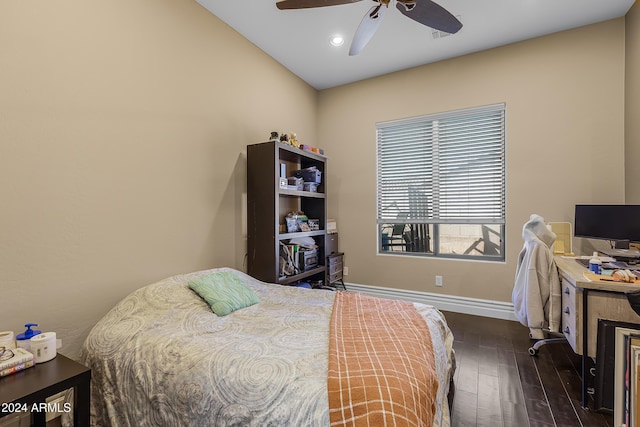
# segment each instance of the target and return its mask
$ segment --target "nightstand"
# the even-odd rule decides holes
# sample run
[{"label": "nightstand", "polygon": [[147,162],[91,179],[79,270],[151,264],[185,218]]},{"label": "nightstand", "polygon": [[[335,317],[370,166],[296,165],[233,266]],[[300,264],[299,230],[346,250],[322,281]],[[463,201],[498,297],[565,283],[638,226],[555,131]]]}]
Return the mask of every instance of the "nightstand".
[{"label": "nightstand", "polygon": [[[46,411],[40,410],[30,411],[34,404],[40,404],[45,402],[48,397],[70,388],[74,389],[73,415],[74,425],[78,427],[89,426],[90,418],[90,391],[91,369],[62,355],[58,354],[54,359],[5,377],[0,378],[0,404],[5,411],[0,413],[0,417],[7,416],[12,413],[7,411],[22,405],[33,414],[33,426],[40,427],[46,425]],[[8,405],[10,403],[21,405]]]},{"label": "nightstand", "polygon": [[346,289],[343,279],[343,263],[344,253],[337,252],[332,254],[327,257],[327,264],[325,281],[327,285],[334,285],[335,287],[338,282],[345,291]]}]

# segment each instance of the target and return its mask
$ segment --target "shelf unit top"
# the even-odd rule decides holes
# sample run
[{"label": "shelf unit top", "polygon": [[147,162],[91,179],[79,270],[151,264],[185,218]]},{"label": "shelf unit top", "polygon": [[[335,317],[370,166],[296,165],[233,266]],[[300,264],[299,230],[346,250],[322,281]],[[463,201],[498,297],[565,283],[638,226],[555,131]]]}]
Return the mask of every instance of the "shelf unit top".
[{"label": "shelf unit top", "polygon": [[276,145],[279,149],[289,153],[294,156],[299,156],[306,157],[322,162],[326,162],[327,158],[325,155],[320,154],[298,148],[291,145],[280,142],[277,142]]}]

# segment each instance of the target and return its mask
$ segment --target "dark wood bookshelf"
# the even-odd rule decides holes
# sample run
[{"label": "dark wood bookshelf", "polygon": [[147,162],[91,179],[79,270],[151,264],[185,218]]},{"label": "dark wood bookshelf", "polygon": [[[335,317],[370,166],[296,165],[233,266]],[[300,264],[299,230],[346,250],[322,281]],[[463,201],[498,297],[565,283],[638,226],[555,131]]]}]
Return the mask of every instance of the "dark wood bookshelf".
[{"label": "dark wood bookshelf", "polygon": [[[293,284],[302,280],[323,279],[325,271],[325,246],[327,211],[326,198],[326,170],[327,160],[325,156],[304,150],[279,142],[272,141],[247,146],[247,224],[248,274],[262,281],[283,284]],[[280,275],[280,245],[295,237],[313,237],[318,247],[319,266],[292,276]],[[286,166],[286,177],[292,176],[295,171],[315,166],[321,173],[321,181],[316,192],[294,190],[280,187],[280,173],[281,163]],[[300,232],[286,232],[285,219],[288,212],[303,211],[309,219],[317,219],[319,223],[319,230]]]}]

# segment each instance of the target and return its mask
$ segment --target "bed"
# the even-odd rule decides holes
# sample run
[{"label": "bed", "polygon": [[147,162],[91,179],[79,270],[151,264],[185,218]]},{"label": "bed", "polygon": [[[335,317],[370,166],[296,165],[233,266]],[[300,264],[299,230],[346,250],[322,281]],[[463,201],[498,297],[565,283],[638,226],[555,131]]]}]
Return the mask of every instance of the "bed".
[{"label": "bed", "polygon": [[[121,301],[98,322],[89,334],[82,348],[81,361],[92,369],[91,398],[91,424],[98,426],[329,426],[328,379],[330,326],[333,307],[337,295],[346,293],[309,289],[265,283],[232,269],[222,268],[174,276],[136,290]],[[413,303],[430,330],[437,390],[433,398],[435,405],[432,426],[439,427],[450,425],[447,396],[455,365],[452,335],[442,314],[431,306]],[[260,302],[218,317],[206,301],[189,287],[189,283],[219,273],[234,275],[255,293]]]}]

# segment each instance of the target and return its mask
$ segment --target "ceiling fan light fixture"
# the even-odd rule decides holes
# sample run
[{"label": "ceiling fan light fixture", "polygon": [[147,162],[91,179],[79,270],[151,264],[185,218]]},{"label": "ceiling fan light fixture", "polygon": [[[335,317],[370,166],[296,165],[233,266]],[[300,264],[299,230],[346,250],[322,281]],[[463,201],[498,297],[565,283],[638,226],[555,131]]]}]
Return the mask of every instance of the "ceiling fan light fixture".
[{"label": "ceiling fan light fixture", "polygon": [[[456,17],[437,3],[431,0],[396,0],[395,6],[403,15],[421,24],[436,30],[452,34],[456,33],[464,26]],[[380,24],[384,15],[392,0],[374,0],[375,4],[363,18],[354,35],[349,51],[349,56],[358,55],[370,40]],[[363,0],[278,0],[276,5],[279,10],[295,9],[302,9],[341,5],[359,2]],[[344,42],[344,38],[338,34],[334,34],[329,41],[335,47],[341,46]]]},{"label": "ceiling fan light fixture", "polygon": [[340,35],[332,35],[329,41],[332,46],[338,47],[343,45],[344,43],[344,37]]}]

